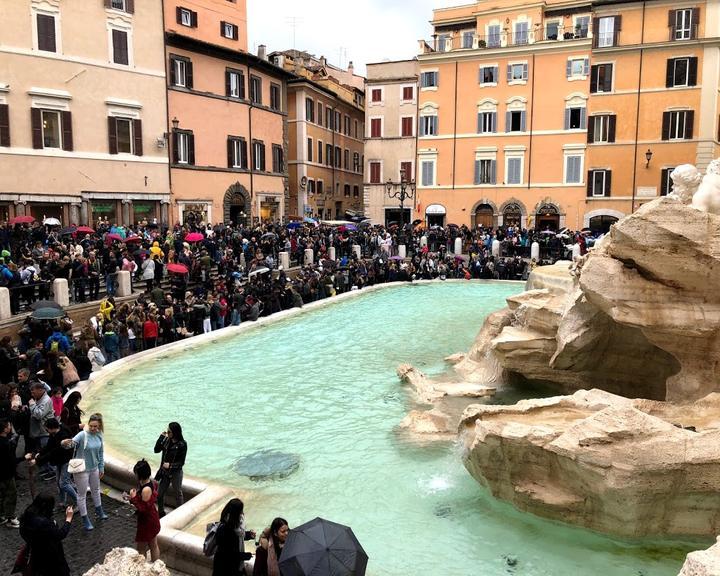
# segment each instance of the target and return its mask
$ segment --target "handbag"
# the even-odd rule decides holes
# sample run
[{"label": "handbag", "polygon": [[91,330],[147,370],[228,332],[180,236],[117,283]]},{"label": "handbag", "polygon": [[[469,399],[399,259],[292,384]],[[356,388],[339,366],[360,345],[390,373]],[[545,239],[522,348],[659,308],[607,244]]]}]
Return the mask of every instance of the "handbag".
[{"label": "handbag", "polygon": [[[80,473],[85,472],[86,466],[84,457],[82,458],[76,458],[77,446],[76,446],[74,451],[73,458],[69,460],[68,467],[68,472],[72,474]],[[83,457],[85,451],[87,448],[87,433],[83,431]]]},{"label": "handbag", "polygon": [[20,574],[23,576],[30,574],[30,552],[29,548],[27,544],[23,544],[18,553],[13,567],[11,573],[12,574]]}]

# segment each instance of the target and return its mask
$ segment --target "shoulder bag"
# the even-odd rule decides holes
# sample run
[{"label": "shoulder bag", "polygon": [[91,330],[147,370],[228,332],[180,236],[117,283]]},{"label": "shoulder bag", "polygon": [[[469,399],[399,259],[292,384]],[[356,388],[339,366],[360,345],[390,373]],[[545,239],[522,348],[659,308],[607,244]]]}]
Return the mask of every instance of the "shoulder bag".
[{"label": "shoulder bag", "polygon": [[76,458],[77,446],[76,446],[73,454],[73,458],[69,461],[68,466],[68,472],[72,474],[81,473],[86,471],[85,459],[84,458],[84,453],[87,448],[87,433],[83,431],[83,458]]}]

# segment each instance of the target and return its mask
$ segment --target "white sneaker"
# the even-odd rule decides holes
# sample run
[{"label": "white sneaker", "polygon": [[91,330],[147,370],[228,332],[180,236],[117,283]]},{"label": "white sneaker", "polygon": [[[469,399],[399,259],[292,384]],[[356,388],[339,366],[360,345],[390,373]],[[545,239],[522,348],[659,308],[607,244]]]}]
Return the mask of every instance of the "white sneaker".
[{"label": "white sneaker", "polygon": [[5,525],[9,528],[14,528],[16,529],[20,527],[20,524],[17,518],[11,518],[6,521]]}]

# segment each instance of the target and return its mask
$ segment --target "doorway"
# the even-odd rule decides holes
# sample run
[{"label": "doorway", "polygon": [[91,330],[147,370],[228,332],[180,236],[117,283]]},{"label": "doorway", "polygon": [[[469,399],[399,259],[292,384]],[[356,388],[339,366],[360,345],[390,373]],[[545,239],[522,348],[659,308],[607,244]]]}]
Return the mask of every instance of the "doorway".
[{"label": "doorway", "polygon": [[480,204],[476,209],[474,215],[474,228],[480,227],[485,228],[494,228],[494,212],[493,207],[488,204]]}]

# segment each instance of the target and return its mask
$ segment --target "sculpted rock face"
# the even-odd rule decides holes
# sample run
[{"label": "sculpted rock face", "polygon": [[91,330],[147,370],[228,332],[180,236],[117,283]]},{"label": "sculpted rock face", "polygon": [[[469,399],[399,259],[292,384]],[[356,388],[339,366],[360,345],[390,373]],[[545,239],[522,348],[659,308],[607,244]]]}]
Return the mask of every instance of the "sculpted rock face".
[{"label": "sculpted rock face", "polygon": [[698,551],[688,554],[685,562],[679,576],[720,576],[720,538],[718,542],[707,550]]},{"label": "sculpted rock face", "polygon": [[[681,407],[648,400],[632,400],[598,390],[578,391],[571,396],[522,401],[514,406],[473,405],[466,410],[460,426],[466,469],[496,497],[512,502],[517,508],[542,516],[581,525],[594,530],[626,537],[663,536],[713,536],[720,527],[720,419],[720,394],[713,394],[693,404]],[[697,430],[680,428],[676,424]]]},{"label": "sculpted rock face", "polygon": [[138,552],[130,548],[117,548],[110,551],[106,556],[103,564],[97,564],[83,575],[86,576],[170,576],[170,572],[161,560],[149,564]]}]

